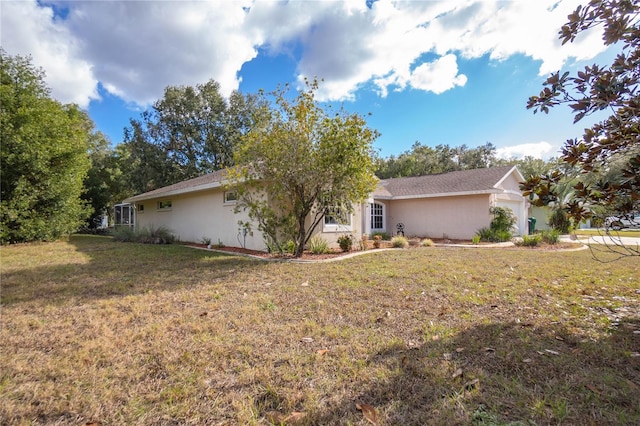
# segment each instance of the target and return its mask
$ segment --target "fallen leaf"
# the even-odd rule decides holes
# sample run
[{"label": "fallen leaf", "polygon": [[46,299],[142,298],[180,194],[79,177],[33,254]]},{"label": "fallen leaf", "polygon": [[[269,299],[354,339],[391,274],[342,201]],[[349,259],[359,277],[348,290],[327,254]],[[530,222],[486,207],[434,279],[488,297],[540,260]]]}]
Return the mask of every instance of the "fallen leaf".
[{"label": "fallen leaf", "polygon": [[269,421],[270,422],[276,424],[282,424],[285,420],[285,415],[282,413],[278,411],[270,411],[265,414],[265,416]]},{"label": "fallen leaf", "polygon": [[300,341],[304,343],[311,343],[315,340],[313,338],[309,337],[302,337]]},{"label": "fallen leaf", "polygon": [[560,355],[560,353],[556,351],[548,349],[545,349],[545,352],[549,354],[556,355]]},{"label": "fallen leaf", "polygon": [[322,349],[317,351],[317,354],[321,356],[325,355],[331,351],[328,349]]},{"label": "fallen leaf", "polygon": [[432,337],[432,341],[436,341],[440,339],[440,336],[438,335],[433,335]]},{"label": "fallen leaf", "polygon": [[372,406],[367,404],[356,404],[356,408],[361,411],[362,411],[363,415],[367,421],[374,425],[377,425],[378,423],[377,413],[376,409]]},{"label": "fallen leaf", "polygon": [[596,394],[600,394],[600,392],[593,386],[589,384],[586,384],[585,387],[592,391],[592,392]]},{"label": "fallen leaf", "polygon": [[460,368],[459,368],[453,373],[452,378],[454,379],[463,375],[463,370]]},{"label": "fallen leaf", "polygon": [[444,359],[448,361],[452,359],[452,354],[450,353],[444,353],[443,355]]},{"label": "fallen leaf", "polygon": [[559,341],[565,341],[563,340],[565,339],[560,336],[555,336],[555,339]]},{"label": "fallen leaf", "polygon": [[204,317],[208,315],[208,312],[203,312],[198,316],[203,317]]},{"label": "fallen leaf", "polygon": [[456,347],[456,352],[459,353],[463,352],[466,349],[463,347],[458,347],[457,349]]},{"label": "fallen leaf", "polygon": [[526,363],[530,363],[533,361],[529,358],[527,358],[522,360],[524,361],[522,362]]},{"label": "fallen leaf", "polygon": [[470,391],[476,387],[477,387],[478,383],[479,383],[479,379],[476,378],[464,384],[464,386],[463,386],[465,390]]},{"label": "fallen leaf", "polygon": [[496,350],[494,348],[488,347],[483,348],[484,352],[489,353],[494,353]]},{"label": "fallen leaf", "polygon": [[298,423],[296,422],[303,420],[305,416],[306,418],[306,413],[304,412],[297,412],[293,411],[290,415],[285,418],[284,417],[284,422],[287,423]]},{"label": "fallen leaf", "polygon": [[309,286],[309,282],[308,281],[306,281],[302,283],[301,284],[302,287],[307,287]]}]

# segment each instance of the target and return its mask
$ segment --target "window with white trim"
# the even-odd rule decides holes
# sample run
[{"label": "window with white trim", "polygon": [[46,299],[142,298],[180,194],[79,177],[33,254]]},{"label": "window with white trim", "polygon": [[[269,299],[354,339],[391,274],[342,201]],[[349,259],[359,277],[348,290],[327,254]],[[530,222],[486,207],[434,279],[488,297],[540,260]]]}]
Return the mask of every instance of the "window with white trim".
[{"label": "window with white trim", "polygon": [[337,207],[328,207],[325,213],[324,220],[324,232],[335,232],[346,231],[351,230],[352,218],[352,214],[345,209]]},{"label": "window with white trim", "polygon": [[234,204],[238,201],[238,196],[236,191],[225,191],[224,194],[224,203],[227,204]]},{"label": "window with white trim", "polygon": [[137,209],[138,214],[139,213],[143,213],[144,211],[144,204],[138,204],[136,205]]},{"label": "window with white trim", "polygon": [[370,205],[371,211],[371,230],[385,230],[384,223],[384,205],[377,203],[373,203]]}]

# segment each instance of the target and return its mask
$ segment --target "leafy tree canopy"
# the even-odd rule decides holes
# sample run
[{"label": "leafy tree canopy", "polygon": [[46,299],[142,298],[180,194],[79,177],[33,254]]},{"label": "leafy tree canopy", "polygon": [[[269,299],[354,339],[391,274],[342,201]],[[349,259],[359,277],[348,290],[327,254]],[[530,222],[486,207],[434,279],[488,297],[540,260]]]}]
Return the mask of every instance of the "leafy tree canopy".
[{"label": "leafy tree canopy", "polygon": [[495,156],[496,148],[490,143],[474,148],[469,148],[465,145],[454,147],[447,145],[438,145],[434,148],[415,142],[410,150],[402,153],[398,157],[393,156],[379,161],[376,175],[382,179],[398,177],[420,176],[430,174],[435,174],[461,170],[484,168],[504,163]]},{"label": "leafy tree canopy", "polygon": [[373,143],[379,133],[367,127],[365,119],[357,114],[351,114],[343,110],[335,112],[329,108],[323,109],[314,98],[319,84],[315,79],[291,101],[287,96],[288,88],[270,93],[274,102],[269,106],[266,96],[262,93],[262,107],[256,111],[254,127],[242,138],[235,157],[237,166],[230,174],[231,180],[239,193],[239,207],[248,210],[249,215],[258,225],[269,244],[281,249],[283,243],[291,240],[295,242],[294,256],[302,255],[305,245],[328,211],[352,212],[354,202],[364,200],[375,187]]},{"label": "leafy tree canopy", "polygon": [[63,105],[50,98],[49,90],[44,83],[44,72],[32,66],[30,57],[10,56],[0,48],[0,109],[1,164],[0,243],[11,243],[38,240],[52,240],[76,230],[91,212],[81,199],[84,180],[90,165],[87,153],[89,136],[94,125],[86,114],[74,105]]},{"label": "leafy tree canopy", "polygon": [[[576,196],[564,206],[575,223],[591,217],[614,215],[628,217],[640,211],[640,94],[638,87],[640,76],[640,2],[636,0],[592,0],[585,6],[580,6],[568,17],[568,21],[561,29],[559,34],[563,44],[574,41],[582,32],[596,27],[601,28],[605,45],[614,47],[620,51],[608,67],[595,64],[573,75],[568,72],[555,72],[547,79],[539,95],[530,97],[526,108],[547,113],[549,109],[562,104],[569,106],[575,114],[574,123],[598,111],[607,111],[611,114],[602,121],[586,129],[581,138],[567,140],[563,148],[561,160],[567,165],[575,168],[584,175],[574,186]],[[564,178],[564,174],[560,169],[531,177],[522,185],[525,195],[532,195],[534,204],[544,205],[558,200],[558,186]]]},{"label": "leafy tree canopy", "polygon": [[233,151],[241,136],[249,130],[251,113],[255,105],[255,96],[245,96],[236,91],[226,101],[221,94],[219,83],[211,80],[206,83],[194,86],[170,86],[165,89],[163,98],[155,102],[152,108],[144,112],[139,120],[131,119],[129,127],[125,129],[124,140],[126,154],[129,160],[129,167],[132,187],[137,194],[228,167],[233,164]]}]

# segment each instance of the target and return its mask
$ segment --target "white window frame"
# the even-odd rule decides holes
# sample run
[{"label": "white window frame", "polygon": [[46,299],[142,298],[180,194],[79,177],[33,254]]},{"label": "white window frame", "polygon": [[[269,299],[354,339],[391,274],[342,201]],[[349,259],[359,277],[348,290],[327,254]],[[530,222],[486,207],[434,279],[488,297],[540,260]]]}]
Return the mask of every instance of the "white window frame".
[{"label": "white window frame", "polygon": [[238,199],[237,191],[225,191],[223,195],[224,204],[227,205],[232,205],[237,203]]},{"label": "white window frame", "polygon": [[[379,232],[380,231],[386,231],[385,214],[385,205],[381,203],[377,202],[370,203],[370,210],[371,230]],[[381,227],[375,227],[375,222],[374,217],[378,217],[381,223]],[[377,211],[379,205],[379,213]]]},{"label": "white window frame", "polygon": [[[353,214],[346,211],[342,211],[338,208],[332,207],[334,208],[329,207],[323,219],[323,232],[345,232],[352,231],[353,227],[352,225],[353,221]],[[346,223],[341,222],[339,215],[342,215],[345,220]],[[338,213],[337,215],[334,213]]]}]

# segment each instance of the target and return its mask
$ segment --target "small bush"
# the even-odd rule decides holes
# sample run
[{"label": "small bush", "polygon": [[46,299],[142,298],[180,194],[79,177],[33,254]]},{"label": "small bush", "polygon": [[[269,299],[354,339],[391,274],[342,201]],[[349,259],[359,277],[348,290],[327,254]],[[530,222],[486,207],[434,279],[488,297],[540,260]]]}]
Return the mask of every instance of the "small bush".
[{"label": "small bush", "polygon": [[134,242],[146,244],[171,244],[176,240],[175,236],[171,233],[171,230],[163,226],[157,227],[157,228],[153,226],[136,229],[129,227],[120,226],[115,228],[114,235],[114,240],[122,242]]},{"label": "small bush", "polygon": [[433,241],[431,239],[427,238],[424,238],[420,243],[421,246],[424,247],[430,247],[434,245]]},{"label": "small bush", "polygon": [[135,230],[131,227],[127,226],[115,226],[113,234],[114,240],[121,242],[132,242],[136,241],[136,234]]},{"label": "small bush", "polygon": [[208,246],[208,245],[212,245],[211,244],[212,239],[209,237],[204,237],[204,235],[201,239],[201,243]]},{"label": "small bush", "polygon": [[293,254],[295,251],[295,242],[292,240],[290,240],[288,241],[282,245],[282,249],[284,253],[289,254]]},{"label": "small bush", "polygon": [[531,235],[526,235],[522,236],[521,245],[527,247],[535,247],[539,245],[542,240],[542,236],[539,234],[535,234]]},{"label": "small bush", "polygon": [[374,235],[373,238],[373,244],[374,248],[380,248],[381,244],[382,236],[380,235]]},{"label": "small bush", "polygon": [[553,245],[558,243],[561,235],[559,230],[554,229],[552,230],[546,230],[541,233],[541,237],[543,242]]},{"label": "small bush", "polygon": [[309,241],[308,244],[308,248],[311,253],[316,254],[324,254],[330,252],[329,246],[327,241],[323,238],[318,235],[314,235]]},{"label": "small bush", "polygon": [[380,240],[384,240],[386,241],[390,240],[390,237],[388,233],[384,232],[373,232],[372,235],[372,239],[374,239],[379,236],[380,238]]},{"label": "small bush", "polygon": [[353,236],[349,234],[348,234],[340,236],[337,240],[337,241],[340,247],[343,252],[347,252],[351,251],[353,244]]},{"label": "small bush", "polygon": [[401,236],[395,236],[397,237],[393,237],[391,241],[392,247],[397,248],[406,248],[410,245],[408,241],[405,237]]},{"label": "small bush", "polygon": [[485,227],[478,230],[478,235],[481,241],[494,242],[503,242],[511,240],[512,234],[507,230],[498,230]]},{"label": "small bush", "polygon": [[475,244],[479,244],[481,242],[481,238],[479,234],[475,234],[472,238],[472,243]]},{"label": "small bush", "polygon": [[553,211],[548,217],[548,225],[552,227],[553,229],[558,231],[563,234],[567,234],[571,231],[572,227],[572,223],[566,211],[562,209],[558,208]]}]

